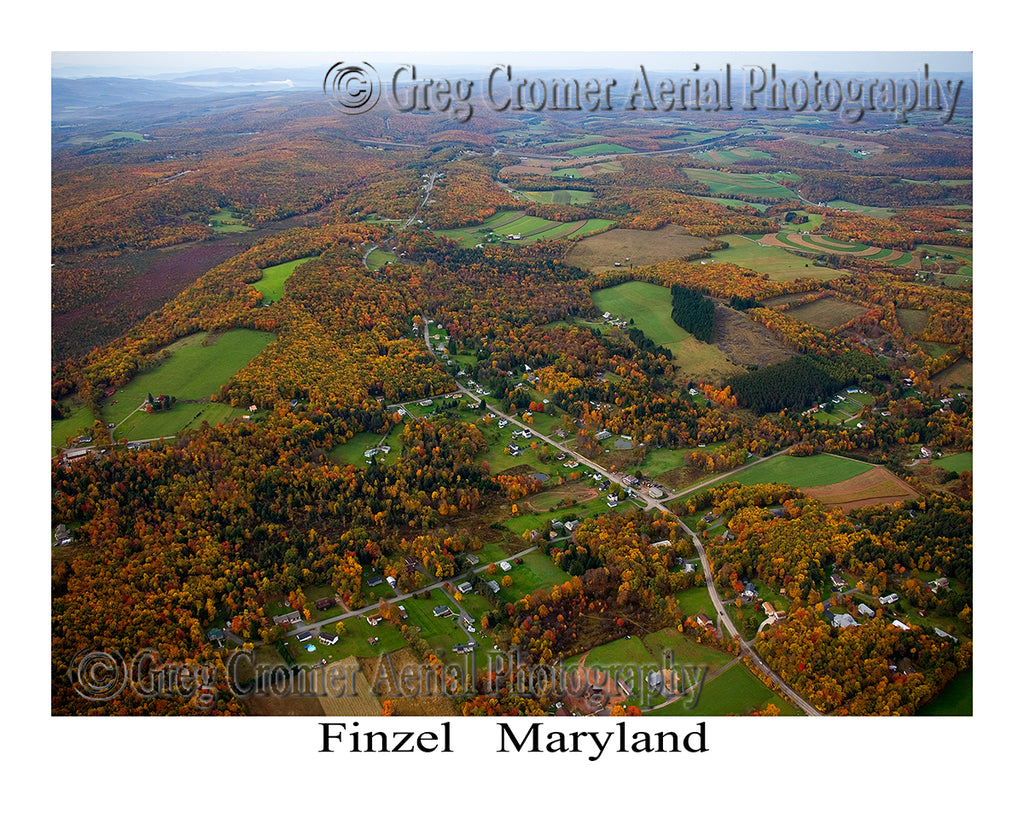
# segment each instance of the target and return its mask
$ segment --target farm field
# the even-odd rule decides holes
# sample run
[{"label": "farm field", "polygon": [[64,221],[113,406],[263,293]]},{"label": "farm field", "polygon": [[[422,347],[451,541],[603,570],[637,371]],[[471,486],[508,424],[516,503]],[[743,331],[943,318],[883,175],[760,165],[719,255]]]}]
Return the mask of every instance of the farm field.
[{"label": "farm field", "polygon": [[668,288],[644,282],[628,282],[617,286],[596,291],[591,294],[598,309],[625,318],[633,318],[636,327],[655,343],[664,346],[672,352],[679,378],[684,380],[723,381],[733,375],[743,371],[742,367],[733,363],[715,346],[698,341],[671,320],[671,296]]},{"label": "farm field", "polygon": [[[371,685],[362,671],[355,657],[350,656],[324,667],[326,696],[319,697],[318,701],[325,716],[375,716],[381,712],[381,706],[372,692]],[[337,687],[333,686],[336,679],[338,682]]]},{"label": "farm field", "polygon": [[59,449],[65,447],[67,438],[73,438],[83,433],[90,433],[92,429],[95,419],[91,410],[84,405],[74,410],[65,418],[51,422],[51,454],[56,454]]},{"label": "farm field", "polygon": [[757,463],[721,481],[717,481],[714,485],[729,481],[735,481],[745,486],[763,483],[774,483],[785,484],[798,488],[825,486],[849,479],[874,468],[874,465],[860,462],[828,454],[819,454],[802,457],[795,457],[784,454]]},{"label": "farm field", "polygon": [[973,470],[973,452],[965,452],[947,456],[933,460],[933,463],[949,471],[953,471],[957,472]]},{"label": "farm field", "polygon": [[918,492],[883,467],[876,467],[856,476],[829,485],[807,486],[802,489],[806,494],[819,500],[828,507],[839,507],[847,512],[864,506],[887,505],[918,497]]},{"label": "farm field", "polygon": [[262,270],[263,275],[261,279],[251,285],[263,294],[264,300],[268,303],[279,301],[284,296],[284,285],[286,281],[294,272],[299,265],[315,257],[306,257],[270,267]]},{"label": "farm field", "polygon": [[[584,236],[604,230],[615,223],[611,220],[603,219],[591,219],[568,223],[564,223],[511,211],[500,211],[479,225],[448,230],[436,231],[440,234],[454,240],[464,247],[472,247],[482,242],[500,241],[515,244],[527,244],[544,239],[567,238],[571,236]],[[507,238],[519,234],[519,239]]]},{"label": "farm field", "polygon": [[[259,354],[274,338],[275,334],[245,329],[233,329],[213,338],[207,333],[194,334],[165,348],[170,357],[156,367],[133,378],[126,386],[118,389],[114,396],[119,401],[116,407],[108,400],[104,408],[104,416],[116,424],[115,437],[132,440],[173,435],[193,422],[202,422],[194,416],[204,410],[215,411],[207,402],[240,369]],[[167,411],[150,413],[134,412],[151,395],[165,394],[177,398],[177,403]],[[231,408],[215,408],[218,415]]]},{"label": "farm field", "polygon": [[368,270],[378,270],[388,263],[394,263],[397,259],[394,253],[388,251],[375,249],[367,255],[366,264]]},{"label": "farm field", "polygon": [[763,151],[745,148],[734,148],[728,150],[724,149],[712,150],[698,154],[694,157],[708,163],[718,165],[723,164],[727,165],[750,159],[769,159],[771,155]]},{"label": "farm field", "polygon": [[790,281],[800,278],[809,278],[827,280],[842,275],[840,271],[814,265],[810,261],[795,255],[782,248],[762,245],[743,236],[733,234],[719,237],[730,245],[727,249],[712,252],[711,257],[717,261],[728,262],[757,272],[767,274],[773,281]]},{"label": "farm field", "polygon": [[[554,564],[550,558],[537,551],[524,555],[522,564],[514,565],[508,574],[512,579],[512,585],[509,589],[502,588],[498,595],[507,603],[513,603],[541,588],[549,589],[570,579],[570,575]],[[485,579],[496,579],[500,583],[503,572],[499,571],[493,578],[484,575]]]},{"label": "farm field", "polygon": [[966,357],[961,357],[952,366],[931,377],[932,383],[945,387],[963,387],[969,389],[973,389],[973,361]]},{"label": "farm field", "polygon": [[566,257],[567,262],[590,271],[599,272],[615,269],[616,263],[625,268],[648,265],[667,260],[684,258],[700,251],[709,244],[709,240],[694,236],[678,226],[669,225],[654,231],[617,228],[586,238],[575,244]]},{"label": "farm field", "polygon": [[213,229],[215,233],[232,233],[251,231],[253,228],[243,223],[240,214],[230,210],[222,210],[210,216],[210,225]]},{"label": "farm field", "polygon": [[802,713],[778,694],[770,690],[741,663],[737,663],[713,679],[705,683],[695,707],[689,709],[683,700],[646,712],[650,716],[709,716],[742,715],[761,710],[770,704],[776,705],[783,716],[796,716]]},{"label": "farm field", "polygon": [[973,670],[969,669],[955,676],[952,682],[918,712],[918,716],[971,716],[973,712]]},{"label": "farm field", "polygon": [[594,195],[592,191],[571,189],[563,189],[559,190],[549,190],[541,191],[521,190],[517,192],[531,201],[546,204],[577,204],[591,202]]},{"label": "farm field", "polygon": [[613,143],[601,142],[582,146],[569,150],[569,154],[576,157],[586,157],[609,154],[634,153],[633,149]]},{"label": "farm field", "polygon": [[916,336],[923,332],[927,325],[928,317],[928,311],[923,309],[897,308],[896,311],[897,320],[902,329],[911,336]]},{"label": "farm field", "polygon": [[894,210],[890,208],[878,207],[863,205],[842,200],[832,200],[826,203],[829,208],[839,209],[843,209],[877,218],[890,218],[895,214]]},{"label": "farm field", "polygon": [[838,327],[859,316],[865,312],[865,308],[839,299],[827,297],[788,310],[785,314],[823,330],[828,330]]},{"label": "farm field", "polygon": [[707,184],[712,195],[733,194],[755,197],[787,200],[796,198],[794,191],[759,174],[745,174],[705,169],[688,168],[683,171],[687,177],[694,181]]}]

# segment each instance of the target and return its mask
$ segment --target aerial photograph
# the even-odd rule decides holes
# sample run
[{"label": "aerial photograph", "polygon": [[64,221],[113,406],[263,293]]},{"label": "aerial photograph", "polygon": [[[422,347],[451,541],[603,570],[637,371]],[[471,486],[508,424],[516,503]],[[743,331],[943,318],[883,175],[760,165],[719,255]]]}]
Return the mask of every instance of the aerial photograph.
[{"label": "aerial photograph", "polygon": [[[310,811],[452,813],[706,813],[986,816],[977,794],[996,795],[1014,781],[1012,686],[1019,668],[1013,564],[1015,355],[1015,80],[1009,29],[982,36],[987,17],[941,3],[922,11],[874,0],[855,7],[617,6],[438,4],[141,7],[116,0],[102,7],[45,8],[9,66],[8,275],[8,515],[29,546],[48,517],[47,555],[19,548],[6,586],[14,793],[89,817],[142,809],[158,818],[200,810],[289,817]],[[48,462],[36,400],[48,371]],[[974,290],[975,208],[982,279]]]},{"label": "aerial photograph", "polygon": [[[429,716],[456,730],[459,717],[541,718],[546,736],[567,716],[688,718],[736,716],[961,716],[973,714],[973,81],[971,52],[274,54],[53,52],[51,56],[51,315],[51,715],[305,716],[322,720]],[[515,748],[538,737],[508,733]]]}]

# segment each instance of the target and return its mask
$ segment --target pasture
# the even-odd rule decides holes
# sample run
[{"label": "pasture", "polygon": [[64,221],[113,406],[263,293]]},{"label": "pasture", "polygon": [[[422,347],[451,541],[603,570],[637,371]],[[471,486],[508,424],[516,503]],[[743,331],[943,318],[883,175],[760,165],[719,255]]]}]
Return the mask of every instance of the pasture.
[{"label": "pasture", "polygon": [[216,234],[226,233],[245,232],[253,229],[241,221],[241,215],[234,211],[222,209],[210,217],[210,225]]},{"label": "pasture", "polygon": [[633,319],[634,325],[656,344],[664,346],[672,352],[679,379],[686,380],[699,379],[708,383],[722,381],[745,370],[732,362],[716,346],[699,341],[676,324],[671,317],[671,294],[668,288],[644,282],[627,282],[617,286],[596,291],[591,294],[598,309],[626,319]]},{"label": "pasture", "polygon": [[681,227],[670,225],[653,231],[616,228],[590,237],[576,243],[566,257],[566,262],[593,272],[600,272],[615,269],[616,262],[622,267],[649,265],[666,260],[684,258],[700,251],[709,244],[709,240],[693,236]]},{"label": "pasture", "polygon": [[819,454],[802,457],[796,457],[785,454],[768,459],[764,459],[725,478],[716,481],[714,485],[734,481],[746,486],[750,486],[763,483],[785,484],[800,489],[807,487],[821,487],[849,479],[875,468],[874,465],[828,454]]},{"label": "pasture", "polygon": [[829,330],[840,326],[861,315],[865,312],[865,308],[839,299],[831,298],[823,298],[787,311],[786,314],[806,323],[823,330]]},{"label": "pasture", "polygon": [[544,204],[578,204],[591,202],[594,196],[593,192],[585,190],[568,189],[539,191],[523,190],[517,192],[531,201]]},{"label": "pasture", "polygon": [[768,688],[741,663],[737,663],[705,683],[695,707],[689,709],[687,700],[682,699],[644,713],[653,716],[711,716],[742,715],[761,710],[769,704],[777,705],[781,715],[795,716],[801,713],[778,694]]},{"label": "pasture", "polygon": [[[132,440],[173,435],[179,430],[201,422],[203,413],[211,413],[223,420],[232,415],[244,412],[223,405],[213,406],[206,402],[226,384],[236,372],[250,362],[275,338],[275,334],[245,329],[234,329],[217,336],[203,332],[186,337],[165,348],[166,358],[156,366],[138,375],[115,393],[116,407],[109,398],[104,407],[104,416],[117,424],[114,437]],[[174,396],[178,402],[167,411],[149,413],[136,411],[150,395],[157,396],[161,394]]]},{"label": "pasture", "polygon": [[793,191],[760,174],[746,174],[706,169],[686,168],[684,174],[693,181],[700,182],[709,185],[711,195],[734,194],[759,198],[784,199],[788,200],[797,198]]},{"label": "pasture", "polygon": [[968,451],[935,459],[933,463],[949,471],[959,472],[973,470],[973,451]]},{"label": "pasture", "polygon": [[521,212],[500,211],[478,225],[436,232],[441,235],[457,241],[462,247],[473,247],[480,243],[499,242],[514,244],[527,244],[542,240],[585,236],[605,230],[613,224],[613,220],[601,219],[590,219],[567,223],[522,214]]},{"label": "pasture", "polygon": [[397,259],[394,253],[376,248],[367,255],[366,262],[366,266],[368,270],[378,270],[389,263],[394,263]]},{"label": "pasture", "polygon": [[931,378],[932,383],[939,386],[954,388],[961,387],[972,389],[973,385],[973,363],[971,359],[962,356],[951,366]]},{"label": "pasture", "polygon": [[602,142],[577,147],[568,151],[569,154],[576,157],[587,157],[610,154],[615,154],[634,153],[633,149],[613,143],[606,143]]},{"label": "pasture", "polygon": [[251,285],[263,294],[265,302],[270,303],[278,301],[283,298],[285,282],[294,272],[299,265],[315,257],[305,257],[266,268],[262,270],[262,278]]}]

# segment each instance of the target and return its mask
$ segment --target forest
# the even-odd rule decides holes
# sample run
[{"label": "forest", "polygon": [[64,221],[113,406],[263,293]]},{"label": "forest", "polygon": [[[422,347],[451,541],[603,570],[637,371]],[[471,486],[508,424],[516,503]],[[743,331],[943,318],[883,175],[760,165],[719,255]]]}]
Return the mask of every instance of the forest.
[{"label": "forest", "polygon": [[[230,97],[194,111],[186,103],[101,109],[77,143],[58,134],[52,149],[51,572],[52,714],[246,714],[249,708],[220,683],[211,704],[167,698],[84,699],[71,681],[83,652],[153,650],[166,660],[223,668],[230,649],[251,646],[294,669],[312,661],[292,645],[298,629],[274,619],[293,611],[313,630],[332,611],[330,629],[358,661],[376,658],[393,641],[449,681],[443,668],[471,642],[519,652],[529,664],[560,662],[623,639],[661,633],[735,657],[756,653],[772,670],[768,691],[792,690],[826,714],[914,714],[971,665],[973,631],[971,129],[826,122],[814,129],[767,119],[756,128],[725,111],[708,122],[706,135],[658,121],[484,113],[463,124],[435,115],[384,116],[379,110],[341,122],[315,93],[298,90],[249,102]],[[262,331],[269,340],[209,395],[137,393],[136,384],[189,343],[241,329]],[[835,456],[884,472],[907,490],[898,501],[853,484],[841,504],[817,499],[798,464]],[[606,317],[591,294],[631,280],[667,287],[664,315]],[[556,702],[506,689],[489,696],[453,694],[452,714],[547,714]],[[524,218],[563,221],[558,238],[495,236],[463,247],[440,231]],[[196,420],[160,437],[128,440],[123,423],[136,412],[167,417],[195,403]],[[622,242],[591,265],[567,261],[587,219],[602,219],[603,238]],[[270,267],[301,260],[272,299],[255,286]],[[686,232],[688,252],[652,251],[664,226]],[[573,204],[530,202],[520,191],[567,191]],[[380,713],[426,714],[423,703],[387,699]],[[714,256],[737,245],[754,254],[740,265]],[[428,611],[440,602],[457,614],[440,629]],[[764,602],[789,613],[760,629]],[[366,612],[379,607],[385,622],[368,639]],[[693,570],[696,537],[713,571]],[[714,594],[728,614],[704,626]],[[598,143],[621,147],[613,156],[579,151]],[[739,600],[749,582],[758,584],[758,606]],[[131,131],[153,139],[104,141],[107,134]],[[744,470],[759,468],[770,476],[748,486]],[[843,612],[859,619],[857,629],[832,624]],[[837,572],[848,582],[845,598],[833,589]],[[789,482],[770,477],[784,462]],[[632,700],[615,713],[642,712]],[[859,602],[880,612],[862,619]]]}]

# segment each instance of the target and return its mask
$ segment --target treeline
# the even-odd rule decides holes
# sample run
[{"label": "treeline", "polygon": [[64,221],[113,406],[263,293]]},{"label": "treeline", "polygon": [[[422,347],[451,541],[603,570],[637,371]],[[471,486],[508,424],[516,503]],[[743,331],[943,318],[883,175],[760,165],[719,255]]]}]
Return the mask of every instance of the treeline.
[{"label": "treeline", "polygon": [[704,296],[697,290],[678,285],[672,285],[671,289],[672,299],[672,310],[671,317],[676,324],[692,334],[699,340],[708,343],[712,343],[714,339],[714,321],[715,305],[710,299]]},{"label": "treeline", "polygon": [[812,354],[794,357],[786,361],[736,376],[728,383],[741,406],[750,408],[759,413],[777,412],[785,408],[799,408],[823,400],[840,389],[857,382],[864,376],[879,378],[887,374],[884,364],[868,354],[852,351],[829,357]]}]

